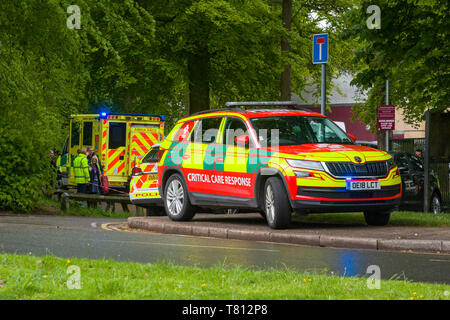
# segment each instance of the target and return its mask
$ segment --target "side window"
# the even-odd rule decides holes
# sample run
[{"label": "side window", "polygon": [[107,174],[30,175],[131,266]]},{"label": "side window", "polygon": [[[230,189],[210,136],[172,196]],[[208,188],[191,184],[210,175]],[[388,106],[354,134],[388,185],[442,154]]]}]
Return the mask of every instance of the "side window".
[{"label": "side window", "polygon": [[71,147],[78,146],[79,144],[80,123],[80,122],[74,120],[72,121],[71,134]]},{"label": "side window", "polygon": [[83,125],[83,146],[91,146],[92,144],[92,137],[93,123],[91,122],[84,122]]},{"label": "side window", "polygon": [[201,143],[214,143],[217,137],[222,118],[206,118],[199,121],[194,130],[193,134],[191,136],[191,141]]},{"label": "side window", "polygon": [[236,145],[235,138],[241,135],[248,135],[248,131],[246,126],[244,122],[241,120],[237,118],[232,117],[228,117],[226,122],[224,130],[223,143],[227,145]]},{"label": "side window", "polygon": [[115,123],[111,122],[109,128],[109,149],[116,149],[120,147],[124,147],[126,144],[126,123]]},{"label": "side window", "polygon": [[153,148],[144,158],[142,161],[142,163],[152,163],[159,162],[158,151],[159,153],[159,147],[155,148]]}]

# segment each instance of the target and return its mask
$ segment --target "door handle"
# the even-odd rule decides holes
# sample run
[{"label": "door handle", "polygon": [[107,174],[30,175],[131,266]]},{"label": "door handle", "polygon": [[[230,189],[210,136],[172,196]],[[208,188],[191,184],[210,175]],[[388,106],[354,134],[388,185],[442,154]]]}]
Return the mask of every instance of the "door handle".
[{"label": "door handle", "polygon": [[224,162],[224,159],[221,157],[217,158],[216,157],[216,162]]},{"label": "door handle", "polygon": [[124,160],[124,156],[122,154],[120,157],[119,155],[119,160]]}]

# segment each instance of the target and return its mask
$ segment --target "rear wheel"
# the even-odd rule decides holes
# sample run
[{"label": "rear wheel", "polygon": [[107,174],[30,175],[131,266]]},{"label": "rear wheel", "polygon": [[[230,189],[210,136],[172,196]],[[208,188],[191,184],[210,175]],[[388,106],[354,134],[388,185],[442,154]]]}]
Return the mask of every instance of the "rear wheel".
[{"label": "rear wheel", "polygon": [[191,205],[188,196],[187,189],[184,182],[183,178],[178,174],[172,174],[169,178],[165,186],[164,197],[164,205],[167,216],[172,220],[177,221],[186,221],[190,220],[194,217],[195,213],[195,207]]},{"label": "rear wheel", "polygon": [[364,213],[364,217],[367,224],[371,226],[384,226],[388,224],[390,217],[391,211],[376,211],[372,210],[370,211],[365,211]]},{"label": "rear wheel", "polygon": [[430,200],[430,212],[437,214],[441,213],[441,200],[438,194],[434,192]]},{"label": "rear wheel", "polygon": [[291,219],[291,210],[288,197],[286,191],[282,182],[279,178],[275,177],[271,177],[266,180],[264,191],[264,209],[266,216],[267,222],[270,227],[274,229],[283,229],[288,227]]}]

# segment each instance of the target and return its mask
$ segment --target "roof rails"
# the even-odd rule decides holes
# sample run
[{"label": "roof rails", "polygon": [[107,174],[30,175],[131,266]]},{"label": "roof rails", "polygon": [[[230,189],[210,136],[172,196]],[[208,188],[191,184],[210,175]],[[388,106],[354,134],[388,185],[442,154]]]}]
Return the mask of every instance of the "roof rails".
[{"label": "roof rails", "polygon": [[239,107],[237,106],[246,107],[287,107],[288,109],[292,109],[306,111],[310,112],[312,111],[308,109],[303,107],[297,103],[293,101],[253,101],[251,102],[227,102],[226,105],[228,107]]},{"label": "roof rails", "polygon": [[243,113],[243,110],[238,108],[222,108],[218,109],[210,109],[197,112],[190,115],[191,116],[198,115],[215,112],[232,111],[240,113]]},{"label": "roof rails", "polygon": [[[215,109],[211,109],[200,111],[190,115],[191,116],[199,115],[209,113],[216,112],[231,111],[240,113],[244,113],[246,108],[244,107],[285,107],[289,109],[299,110],[308,112],[312,112],[311,110],[300,106],[299,104],[293,101],[262,101],[258,102],[228,102],[225,104],[226,108]],[[238,108],[243,107],[245,108]]]}]

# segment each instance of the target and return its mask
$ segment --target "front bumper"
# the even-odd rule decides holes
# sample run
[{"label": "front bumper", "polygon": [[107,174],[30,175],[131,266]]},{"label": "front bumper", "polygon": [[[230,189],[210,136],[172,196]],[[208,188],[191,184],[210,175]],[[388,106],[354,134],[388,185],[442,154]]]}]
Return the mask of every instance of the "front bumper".
[{"label": "front bumper", "polygon": [[395,209],[399,207],[402,191],[400,185],[382,187],[381,190],[365,191],[350,191],[343,188],[337,188],[299,187],[295,199],[291,199],[292,208],[296,211],[308,213],[321,212],[359,212],[369,210],[378,210],[382,211]]}]

